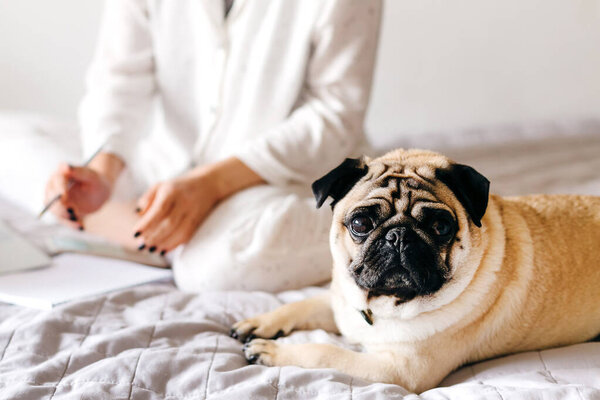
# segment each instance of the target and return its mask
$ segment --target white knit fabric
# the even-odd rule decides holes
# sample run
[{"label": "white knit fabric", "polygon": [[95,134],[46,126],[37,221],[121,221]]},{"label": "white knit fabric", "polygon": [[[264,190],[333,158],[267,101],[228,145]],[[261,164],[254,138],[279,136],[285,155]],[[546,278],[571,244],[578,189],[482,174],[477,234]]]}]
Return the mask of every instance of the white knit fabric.
[{"label": "white knit fabric", "polygon": [[327,207],[316,210],[314,197],[303,187],[280,187],[272,185],[261,185],[240,192],[221,203],[202,224],[191,241],[182,248],[174,258],[172,266],[177,286],[182,290],[193,291],[218,290],[260,290],[272,292],[300,288],[330,280],[332,260],[328,243],[328,237],[332,216],[331,208]]},{"label": "white knit fabric", "polygon": [[89,155],[101,144],[107,141],[106,149],[123,157],[148,183],[168,178],[196,164],[210,163],[233,155],[237,156],[270,183],[309,182],[336,165],[346,156],[357,151],[364,141],[363,122],[369,95],[381,13],[381,0],[236,0],[225,19],[223,1],[197,0],[108,0],[96,55],[88,75],[87,92],[80,114],[84,138],[84,152]]}]

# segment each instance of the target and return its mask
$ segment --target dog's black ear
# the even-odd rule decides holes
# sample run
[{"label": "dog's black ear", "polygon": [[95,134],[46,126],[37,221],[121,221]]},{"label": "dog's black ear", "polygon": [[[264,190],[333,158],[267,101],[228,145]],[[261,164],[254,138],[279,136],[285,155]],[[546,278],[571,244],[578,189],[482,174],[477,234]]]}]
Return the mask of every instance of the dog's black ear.
[{"label": "dog's black ear", "polygon": [[457,198],[465,208],[467,212],[476,226],[481,227],[481,220],[486,211],[489,197],[489,180],[482,175],[470,166],[459,164],[452,164],[448,169],[437,169],[436,174],[437,178],[452,190]]},{"label": "dog's black ear", "polygon": [[354,159],[346,158],[340,165],[312,184],[312,190],[317,202],[317,208],[320,208],[330,195],[333,199],[331,204],[332,210],[336,203],[346,195],[350,190],[367,172],[368,168],[363,159]]}]

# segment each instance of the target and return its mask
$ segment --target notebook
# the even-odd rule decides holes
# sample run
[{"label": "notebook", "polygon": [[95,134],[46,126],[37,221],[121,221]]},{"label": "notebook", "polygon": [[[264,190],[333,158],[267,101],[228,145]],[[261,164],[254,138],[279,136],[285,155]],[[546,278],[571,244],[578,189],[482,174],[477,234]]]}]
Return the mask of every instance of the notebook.
[{"label": "notebook", "polygon": [[47,266],[51,263],[51,259],[48,255],[15,232],[0,219],[0,275],[6,273]]},{"label": "notebook", "polygon": [[89,255],[65,253],[52,258],[50,265],[46,268],[37,269],[8,274],[0,275],[0,301],[35,308],[49,310],[56,306],[70,301],[101,294],[124,288],[151,282],[172,280],[171,270],[151,267],[128,261]]},{"label": "notebook", "polygon": [[157,267],[168,268],[169,266],[166,258],[156,253],[142,252],[136,249],[129,249],[117,243],[113,243],[90,235],[82,235],[79,231],[74,231],[69,233],[61,232],[61,234],[48,237],[44,240],[44,247],[50,255],[55,255],[63,253],[76,253],[93,255],[103,257],[114,258]]}]

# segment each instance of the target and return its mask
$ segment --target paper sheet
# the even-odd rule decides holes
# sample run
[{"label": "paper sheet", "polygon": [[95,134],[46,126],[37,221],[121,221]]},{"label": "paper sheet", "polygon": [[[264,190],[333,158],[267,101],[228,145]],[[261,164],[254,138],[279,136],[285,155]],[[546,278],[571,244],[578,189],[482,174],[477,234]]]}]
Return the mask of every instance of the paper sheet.
[{"label": "paper sheet", "polygon": [[74,254],[63,254],[53,258],[50,267],[0,276],[0,301],[41,309],[50,309],[57,305],[68,301],[154,281],[167,280],[172,278],[171,270],[149,267],[130,262],[88,255]]}]

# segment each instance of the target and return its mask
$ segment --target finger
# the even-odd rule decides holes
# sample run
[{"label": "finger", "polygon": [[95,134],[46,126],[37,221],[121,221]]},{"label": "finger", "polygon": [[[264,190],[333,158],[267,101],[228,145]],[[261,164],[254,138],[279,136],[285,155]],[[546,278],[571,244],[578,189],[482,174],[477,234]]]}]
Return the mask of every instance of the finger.
[{"label": "finger", "polygon": [[[45,205],[53,201],[54,201],[50,211],[57,216],[64,219],[69,219],[69,214],[67,211],[68,206],[65,202],[63,191],[63,181],[64,179],[62,175],[54,175],[50,180],[46,188],[45,199]],[[57,195],[60,196],[57,201],[56,199]]]},{"label": "finger", "polygon": [[62,194],[65,192],[68,180],[63,174],[59,173],[55,173],[50,177],[46,187],[45,194],[45,199],[47,203],[49,201],[57,195]]},{"label": "finger", "polygon": [[151,247],[164,248],[164,242],[171,236],[175,234],[178,229],[181,229],[182,222],[186,216],[185,212],[180,211],[178,207],[174,206],[172,212],[158,224],[154,230],[150,234],[146,234],[144,238],[146,244]]},{"label": "finger", "polygon": [[145,239],[147,235],[152,237],[153,231],[156,227],[171,211],[175,201],[169,198],[168,190],[158,190],[153,201],[147,211],[143,215],[134,228],[134,232],[139,236],[140,235]]},{"label": "finger", "polygon": [[70,191],[77,185],[77,182],[68,178],[65,176],[61,176],[59,183],[59,189],[58,193],[60,194],[60,202],[67,207],[73,207]]},{"label": "finger", "polygon": [[60,202],[56,202],[51,208],[50,210],[53,214],[57,216],[60,223],[69,227],[75,229],[83,230],[83,224],[81,220],[68,211],[68,209],[63,206]]},{"label": "finger", "polygon": [[[61,224],[77,229],[81,228],[82,226],[79,216],[74,207],[66,200],[67,196],[65,191],[67,183],[65,176],[61,173],[59,167],[59,171],[55,172],[49,179],[45,189],[45,196],[44,203],[47,204],[53,201],[53,203],[49,210],[52,214],[56,216]],[[57,195],[61,197],[56,200]]]},{"label": "finger", "polygon": [[161,255],[163,255],[168,252],[172,251],[180,245],[186,242],[186,235],[183,230],[179,230],[170,236],[168,240],[163,243],[158,249]]},{"label": "finger", "polygon": [[67,218],[72,221],[78,221],[82,216],[83,218],[83,214],[79,209],[77,205],[69,195],[69,191],[73,187],[68,187],[74,185],[67,185],[69,190],[62,194],[57,203],[60,203],[67,213]]},{"label": "finger", "polygon": [[55,202],[51,207],[50,210],[54,215],[61,219],[68,221],[70,220],[70,215],[67,210],[67,209],[63,204],[59,202]]},{"label": "finger", "polygon": [[184,218],[184,221],[179,228],[179,229],[166,239],[163,244],[160,248],[162,252],[168,252],[173,250],[179,246],[179,245],[187,243],[193,236],[198,228],[199,224],[196,220],[186,221]]},{"label": "finger", "polygon": [[61,216],[63,220],[68,221],[72,227],[77,228],[83,230],[84,225],[82,216],[75,211],[73,207],[64,207],[61,203]]},{"label": "finger", "polygon": [[136,212],[143,216],[146,213],[153,202],[156,196],[157,191],[159,187],[159,183],[153,186],[141,196],[137,203]]},{"label": "finger", "polygon": [[66,178],[76,181],[81,182],[88,183],[97,181],[98,175],[91,169],[87,167],[78,167],[67,164],[61,164],[61,170]]}]

